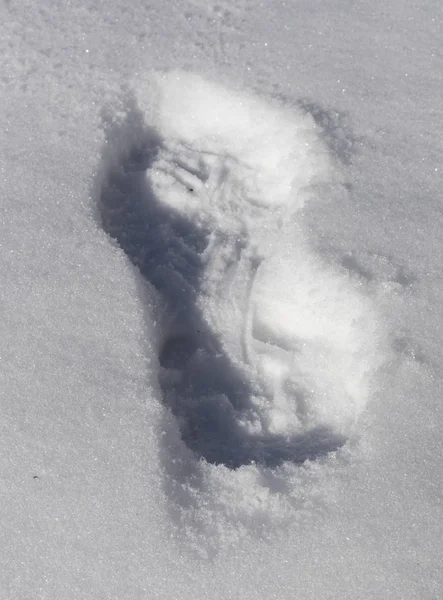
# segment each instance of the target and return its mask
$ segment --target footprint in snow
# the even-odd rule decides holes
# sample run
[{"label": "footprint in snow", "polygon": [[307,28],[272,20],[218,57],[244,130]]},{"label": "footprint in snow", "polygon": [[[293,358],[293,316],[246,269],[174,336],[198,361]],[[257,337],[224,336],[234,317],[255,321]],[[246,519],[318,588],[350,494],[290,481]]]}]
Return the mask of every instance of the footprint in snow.
[{"label": "footprint in snow", "polygon": [[101,191],[101,212],[104,229],[115,238],[142,274],[158,291],[160,299],[159,378],[165,402],[179,421],[182,438],[198,457],[233,468],[253,462],[272,467],[287,461],[301,462],[338,449],[346,440],[367,401],[371,376],[378,365],[376,318],[367,300],[360,295],[343,274],[325,265],[310,249],[301,225],[301,208],[332,185],[340,185],[310,115],[267,103],[251,95],[229,90],[191,74],[173,72],[156,78],[138,100],[145,113],[134,107],[128,113],[121,139],[131,140],[132,148],[110,169]]}]

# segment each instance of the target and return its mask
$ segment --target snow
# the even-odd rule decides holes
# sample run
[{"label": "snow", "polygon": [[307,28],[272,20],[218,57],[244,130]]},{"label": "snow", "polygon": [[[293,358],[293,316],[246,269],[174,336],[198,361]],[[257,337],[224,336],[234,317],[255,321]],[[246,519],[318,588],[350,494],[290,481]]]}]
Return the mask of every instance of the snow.
[{"label": "snow", "polygon": [[441,272],[442,106],[442,7],[435,1],[382,3],[239,1],[112,2],[40,3],[12,0],[1,5],[1,278],[1,549],[0,589],[4,598],[159,598],[436,599],[442,597],[442,353]]}]

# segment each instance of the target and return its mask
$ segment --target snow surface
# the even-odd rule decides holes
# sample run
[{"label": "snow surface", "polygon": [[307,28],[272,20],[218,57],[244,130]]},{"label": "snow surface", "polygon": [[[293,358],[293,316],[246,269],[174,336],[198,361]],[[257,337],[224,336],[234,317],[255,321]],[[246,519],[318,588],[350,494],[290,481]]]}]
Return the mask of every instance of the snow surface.
[{"label": "snow surface", "polygon": [[442,435],[442,265],[443,9],[439,2],[363,2],[188,1],[37,3],[12,0],[1,5],[1,279],[1,557],[0,589],[2,598],[235,599],[440,599],[443,594]]}]

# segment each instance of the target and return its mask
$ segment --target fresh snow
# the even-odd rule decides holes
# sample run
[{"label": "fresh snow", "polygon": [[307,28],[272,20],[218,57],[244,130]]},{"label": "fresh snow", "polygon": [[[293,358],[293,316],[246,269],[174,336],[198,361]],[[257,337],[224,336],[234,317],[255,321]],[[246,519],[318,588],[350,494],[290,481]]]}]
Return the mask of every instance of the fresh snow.
[{"label": "fresh snow", "polygon": [[278,2],[176,0],[168,4],[95,0],[70,3],[9,1],[0,6],[1,92],[1,345],[2,385],[0,530],[2,538],[0,589],[2,598],[161,599],[439,599],[442,595],[442,343],[443,334],[441,252],[443,10],[438,2]]}]

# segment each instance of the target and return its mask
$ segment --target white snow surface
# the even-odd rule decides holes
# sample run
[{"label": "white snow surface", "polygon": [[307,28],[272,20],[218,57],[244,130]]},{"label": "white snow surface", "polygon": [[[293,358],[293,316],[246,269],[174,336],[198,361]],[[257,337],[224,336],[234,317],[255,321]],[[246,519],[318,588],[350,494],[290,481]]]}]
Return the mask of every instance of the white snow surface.
[{"label": "white snow surface", "polygon": [[7,599],[268,599],[437,600],[443,596],[442,296],[443,6],[434,0],[354,2],[247,0],[208,3],[198,0],[35,2],[11,0],[0,5],[1,107],[1,375],[1,597]]}]

